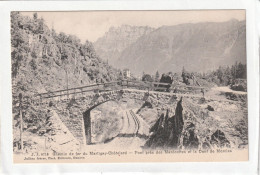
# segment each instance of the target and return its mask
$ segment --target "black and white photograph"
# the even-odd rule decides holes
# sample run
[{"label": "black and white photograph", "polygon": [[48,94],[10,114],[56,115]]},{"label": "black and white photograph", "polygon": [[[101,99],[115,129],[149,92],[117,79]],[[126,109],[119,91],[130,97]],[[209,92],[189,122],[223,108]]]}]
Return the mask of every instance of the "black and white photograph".
[{"label": "black and white photograph", "polygon": [[246,17],[246,10],[202,10],[126,11],[111,11],[14,11],[10,12],[12,99],[13,157],[15,163],[90,162],[147,162],[164,161],[168,162],[185,161],[199,162],[204,161],[248,161],[248,113],[247,80]]}]

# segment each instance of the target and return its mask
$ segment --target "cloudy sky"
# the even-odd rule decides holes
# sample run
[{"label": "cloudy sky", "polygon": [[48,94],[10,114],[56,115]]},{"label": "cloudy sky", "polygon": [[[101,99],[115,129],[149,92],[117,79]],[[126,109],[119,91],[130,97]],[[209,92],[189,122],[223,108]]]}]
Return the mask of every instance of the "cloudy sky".
[{"label": "cloudy sky", "polygon": [[[125,24],[139,26],[148,26],[157,28],[163,25],[174,25],[182,23],[212,22],[218,22],[227,21],[231,19],[245,20],[245,10],[216,10],[208,11],[204,10],[202,11],[97,11],[75,12],[38,12],[38,17],[42,17],[50,28],[53,26],[56,32],[63,32],[69,34],[75,35],[83,41],[88,40],[94,42],[100,37],[102,37],[112,26],[117,27]],[[32,16],[33,12],[24,12],[21,14],[25,15]]]}]

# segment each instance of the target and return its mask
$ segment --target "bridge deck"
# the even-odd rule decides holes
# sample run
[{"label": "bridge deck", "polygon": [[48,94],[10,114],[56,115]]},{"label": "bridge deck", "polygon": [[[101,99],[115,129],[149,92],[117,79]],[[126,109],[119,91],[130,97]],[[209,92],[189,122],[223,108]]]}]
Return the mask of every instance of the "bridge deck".
[{"label": "bridge deck", "polygon": [[141,90],[156,91],[170,91],[178,89],[179,90],[188,92],[193,92],[201,89],[205,89],[207,87],[195,86],[185,86],[176,84],[172,84],[156,82],[147,82],[132,80],[122,80],[120,81],[116,81],[98,84],[92,84],[84,86],[53,91],[38,94],[34,95],[37,97],[44,98],[51,98],[53,97],[66,96],[81,93],[93,91],[93,92],[98,91],[119,90],[117,89],[133,88]]},{"label": "bridge deck", "polygon": [[[131,80],[124,80],[120,81],[117,81],[99,84],[92,84],[85,86],[77,87],[68,89],[64,89],[45,93],[37,94],[35,95],[36,99],[43,99],[67,97],[73,96],[93,92],[98,94],[113,92],[121,90],[140,92],[146,93],[148,92],[151,94],[157,94],[174,95],[183,97],[202,98],[203,96],[201,89],[207,89],[209,88],[198,86],[187,86],[172,84],[163,83],[155,82],[129,81]],[[233,100],[212,98],[213,97],[207,96],[205,94],[205,98],[207,98],[207,100],[234,102]],[[172,90],[177,90],[177,94],[176,92],[172,92]],[[163,91],[170,91],[168,92],[161,92]],[[184,93],[187,92],[189,93]]]}]

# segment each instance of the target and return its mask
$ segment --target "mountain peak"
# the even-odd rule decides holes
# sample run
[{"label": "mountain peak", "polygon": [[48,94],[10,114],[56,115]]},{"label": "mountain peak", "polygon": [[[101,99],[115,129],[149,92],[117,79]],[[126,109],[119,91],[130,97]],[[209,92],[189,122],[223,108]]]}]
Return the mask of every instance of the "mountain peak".
[{"label": "mountain peak", "polygon": [[206,71],[219,66],[234,64],[236,61],[244,63],[246,62],[246,40],[245,23],[241,23],[237,20],[231,20],[231,21],[216,23],[218,22],[189,23],[172,26],[163,26],[138,39],[138,40],[122,52],[117,62],[117,66],[121,68],[127,67],[135,74],[141,75],[143,71],[147,73],[154,74],[157,69],[160,72],[180,72],[183,65],[189,71],[198,71],[196,72]]},{"label": "mountain peak", "polygon": [[161,72],[166,72],[170,71],[175,72],[180,72],[183,65],[189,71],[206,71],[222,65],[229,65],[233,64],[237,61],[242,63],[246,63],[246,42],[245,21],[240,21],[236,19],[232,19],[224,22],[213,22],[187,23],[170,26],[162,26],[156,29],[146,26],[136,26],[124,25],[117,27],[113,27],[102,37],[98,39],[94,46],[99,56],[113,65],[119,68],[129,68],[132,73],[139,75],[143,72],[155,74],[155,70],[159,70]]},{"label": "mountain peak", "polygon": [[121,52],[128,47],[133,43],[139,38],[149,33],[154,30],[154,29],[148,26],[133,26],[125,24],[122,25],[118,27],[110,27],[110,29],[106,32],[104,36],[98,39],[94,44],[94,46],[99,56],[104,60],[106,60],[113,65],[118,59]]}]

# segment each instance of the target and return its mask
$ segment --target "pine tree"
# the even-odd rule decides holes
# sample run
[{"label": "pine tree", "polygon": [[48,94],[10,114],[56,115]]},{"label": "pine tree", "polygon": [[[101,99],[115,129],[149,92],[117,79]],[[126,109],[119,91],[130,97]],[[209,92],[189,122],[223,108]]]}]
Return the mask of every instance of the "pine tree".
[{"label": "pine tree", "polygon": [[160,77],[160,75],[158,71],[157,71],[155,75],[155,81],[158,82]]},{"label": "pine tree", "polygon": [[33,19],[36,20],[38,19],[38,14],[36,13],[33,14]]}]

